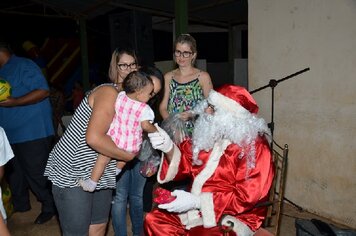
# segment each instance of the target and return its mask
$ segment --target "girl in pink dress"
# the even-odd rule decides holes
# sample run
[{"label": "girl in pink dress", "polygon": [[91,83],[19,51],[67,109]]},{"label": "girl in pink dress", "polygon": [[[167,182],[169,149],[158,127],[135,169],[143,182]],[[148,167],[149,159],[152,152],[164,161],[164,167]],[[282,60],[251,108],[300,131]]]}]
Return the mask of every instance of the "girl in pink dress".
[{"label": "girl in pink dress", "polygon": [[[158,131],[152,123],[154,119],[154,112],[147,103],[154,95],[154,86],[151,78],[139,71],[133,71],[123,80],[123,90],[118,95],[115,105],[115,115],[108,131],[108,134],[119,148],[132,153],[138,153],[142,143],[142,132],[144,131],[150,133]],[[112,159],[103,155],[99,155],[91,174],[91,178],[85,180],[81,179],[79,183],[85,191],[93,192],[95,189],[97,184],[107,165]],[[126,163],[118,160],[116,173],[119,174]]]}]

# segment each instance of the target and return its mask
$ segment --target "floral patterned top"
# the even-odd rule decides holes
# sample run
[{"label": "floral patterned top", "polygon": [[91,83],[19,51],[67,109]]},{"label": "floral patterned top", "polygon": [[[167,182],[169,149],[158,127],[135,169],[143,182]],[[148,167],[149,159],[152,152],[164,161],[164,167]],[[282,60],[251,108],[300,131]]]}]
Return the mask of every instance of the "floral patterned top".
[{"label": "floral patterned top", "polygon": [[[193,109],[198,102],[204,99],[203,90],[199,82],[200,72],[195,80],[185,83],[180,83],[175,80],[173,76],[170,82],[170,91],[167,109],[169,114],[178,113],[186,111]],[[186,126],[190,135],[193,130],[193,121],[187,121]]]}]

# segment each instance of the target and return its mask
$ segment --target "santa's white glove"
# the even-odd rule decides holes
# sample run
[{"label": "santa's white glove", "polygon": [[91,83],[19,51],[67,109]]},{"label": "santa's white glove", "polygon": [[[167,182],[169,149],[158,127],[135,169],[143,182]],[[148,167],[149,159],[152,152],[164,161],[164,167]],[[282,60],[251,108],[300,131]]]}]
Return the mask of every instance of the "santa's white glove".
[{"label": "santa's white glove", "polygon": [[169,152],[173,147],[173,142],[167,133],[163,129],[158,126],[158,124],[155,124],[155,128],[156,127],[158,131],[154,133],[149,133],[148,136],[152,145],[153,148],[156,149],[160,150],[165,153]]},{"label": "santa's white glove", "polygon": [[175,200],[171,202],[166,204],[161,204],[157,206],[161,209],[164,209],[170,212],[174,212],[179,213],[188,211],[192,209],[200,209],[200,198],[197,196],[189,192],[183,191],[185,190],[174,190],[171,194],[172,196],[176,196]]}]

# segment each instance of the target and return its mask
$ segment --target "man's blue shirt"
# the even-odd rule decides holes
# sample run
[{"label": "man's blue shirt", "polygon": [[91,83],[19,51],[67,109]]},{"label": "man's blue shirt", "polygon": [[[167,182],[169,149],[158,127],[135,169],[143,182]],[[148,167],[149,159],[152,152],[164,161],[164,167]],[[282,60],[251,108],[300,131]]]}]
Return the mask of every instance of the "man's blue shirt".
[{"label": "man's blue shirt", "polygon": [[[11,144],[25,142],[47,137],[53,135],[54,131],[52,119],[52,111],[49,98],[47,98],[35,104],[22,106],[10,107],[0,107],[0,124],[4,129]],[[12,97],[20,97],[34,90],[39,89],[49,90],[48,84],[41,71],[41,70],[32,60],[14,55],[12,55],[8,61],[0,70],[0,77],[8,81],[12,87]]]}]

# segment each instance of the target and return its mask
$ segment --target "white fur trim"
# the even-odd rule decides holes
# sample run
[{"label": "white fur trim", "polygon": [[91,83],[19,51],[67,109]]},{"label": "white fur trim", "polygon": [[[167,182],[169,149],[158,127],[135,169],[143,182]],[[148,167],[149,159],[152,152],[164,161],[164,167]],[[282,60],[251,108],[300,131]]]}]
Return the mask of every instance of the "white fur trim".
[{"label": "white fur trim", "polygon": [[173,180],[176,175],[177,175],[178,171],[179,164],[181,160],[181,153],[178,147],[174,144],[173,145],[173,153],[172,160],[171,160],[166,174],[164,179],[162,179],[160,178],[161,174],[162,164],[166,154],[162,153],[161,159],[161,163],[158,171],[157,178],[158,183],[162,184]]},{"label": "white fur trim", "polygon": [[178,218],[179,217],[181,222],[185,227],[185,228],[189,230],[190,229],[197,226],[203,225],[201,216],[199,215],[199,211],[197,210],[190,210],[190,211],[183,213],[178,214]]},{"label": "white fur trim", "polygon": [[211,153],[208,161],[205,168],[198,174],[194,180],[191,191],[192,194],[199,195],[201,192],[202,187],[207,180],[208,179],[212,176],[216,169],[219,163],[220,159],[228,145],[231,144],[231,141],[225,139],[215,143],[215,144]]},{"label": "white fur trim", "polygon": [[208,101],[218,109],[222,109],[226,111],[235,116],[239,117],[249,115],[251,115],[251,113],[237,102],[232,99],[225,96],[213,90],[211,90],[208,97]]},{"label": "white fur trim", "polygon": [[213,227],[217,225],[214,209],[213,194],[211,193],[202,193],[202,188],[205,182],[212,176],[216,169],[219,163],[220,159],[228,145],[232,143],[228,140],[222,140],[216,143],[210,156],[205,168],[198,174],[194,180],[191,191],[191,193],[196,195],[200,197],[202,218],[201,217],[197,218],[193,217],[197,215],[197,210],[193,210],[188,212],[186,218],[187,216],[186,223],[186,228],[188,229],[203,224],[207,228]]},{"label": "white fur trim", "polygon": [[221,221],[221,225],[230,227],[232,222],[233,225],[233,231],[239,236],[253,236],[254,234],[254,232],[245,224],[236,218],[230,215],[227,215],[223,217]]},{"label": "white fur trim", "polygon": [[203,222],[204,227],[207,228],[213,227],[217,225],[215,213],[214,208],[213,193],[211,193],[205,192],[207,193],[202,193],[200,196],[201,206],[201,210]]},{"label": "white fur trim", "polygon": [[194,227],[202,225],[203,223],[202,219],[199,213],[199,210],[191,210],[187,212],[188,222],[187,226],[186,224],[186,229],[190,229]]}]

